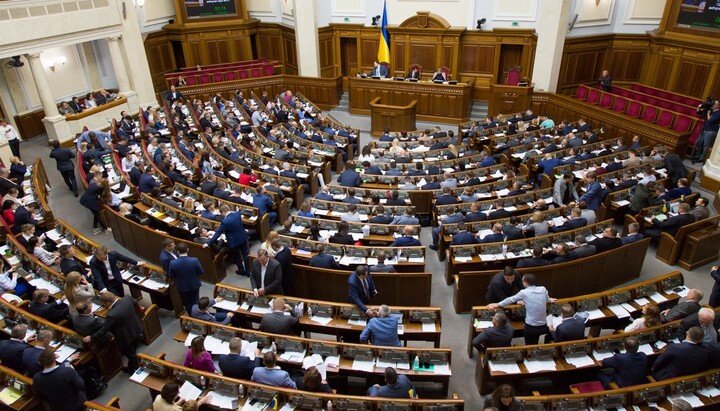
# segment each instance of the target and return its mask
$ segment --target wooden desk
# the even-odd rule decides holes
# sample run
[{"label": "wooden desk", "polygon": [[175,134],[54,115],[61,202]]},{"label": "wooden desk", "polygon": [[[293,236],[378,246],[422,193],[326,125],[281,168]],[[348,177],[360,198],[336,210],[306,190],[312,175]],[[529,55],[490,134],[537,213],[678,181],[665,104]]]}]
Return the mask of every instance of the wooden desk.
[{"label": "wooden desk", "polygon": [[386,129],[395,130],[412,130],[416,129],[416,106],[417,100],[412,100],[408,105],[400,106],[386,104],[382,104],[381,97],[377,97],[370,102],[371,114],[371,134],[375,136],[382,135]]},{"label": "wooden desk", "polygon": [[531,101],[534,85],[522,86],[514,86],[502,84],[490,84],[490,90],[492,97],[488,109],[488,113],[504,113],[517,112],[526,109],[531,106]]},{"label": "wooden desk", "polygon": [[455,85],[426,82],[385,81],[366,78],[348,77],[349,93],[349,110],[351,114],[371,115],[370,102],[377,97],[381,97],[384,104],[400,106],[405,106],[417,99],[416,109],[418,120],[448,123],[457,123],[469,120],[474,82],[472,79],[469,83],[459,83]]},{"label": "wooden desk", "polygon": [[4,409],[9,409],[17,411],[30,411],[38,409],[41,405],[40,401],[33,396],[32,387],[32,378],[19,373],[8,367],[0,365],[0,383],[3,389],[15,385],[22,389],[23,395],[10,405],[0,401]]}]

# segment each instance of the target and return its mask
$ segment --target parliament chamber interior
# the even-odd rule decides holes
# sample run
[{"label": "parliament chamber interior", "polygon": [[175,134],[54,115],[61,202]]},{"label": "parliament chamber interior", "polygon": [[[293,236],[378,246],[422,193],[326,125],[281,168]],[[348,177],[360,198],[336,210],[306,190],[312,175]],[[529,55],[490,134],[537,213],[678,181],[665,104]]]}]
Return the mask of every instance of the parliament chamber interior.
[{"label": "parliament chamber interior", "polygon": [[0,132],[0,191],[3,268],[0,277],[0,408],[11,410],[319,410],[436,411],[491,410],[720,410],[720,227],[720,147],[716,147],[720,113],[720,4],[713,1],[573,0],[8,0],[0,2]]}]

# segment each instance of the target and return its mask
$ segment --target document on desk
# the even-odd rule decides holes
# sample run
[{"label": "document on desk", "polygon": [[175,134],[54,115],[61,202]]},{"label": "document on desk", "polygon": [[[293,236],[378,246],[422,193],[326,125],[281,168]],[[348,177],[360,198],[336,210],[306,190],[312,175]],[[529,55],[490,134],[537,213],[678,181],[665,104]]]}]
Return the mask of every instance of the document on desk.
[{"label": "document on desk", "polygon": [[565,222],[565,218],[563,217],[554,217],[552,220],[554,226],[560,226],[564,224]]},{"label": "document on desk", "polygon": [[649,344],[640,344],[638,348],[638,352],[642,352],[648,355],[654,354],[654,350],[652,346]]},{"label": "document on desk", "polygon": [[56,230],[58,229],[53,229],[51,230],[45,232],[47,233],[45,233],[48,238],[54,241],[59,241],[62,237],[62,235]]},{"label": "document on desk", "polygon": [[481,261],[485,262],[486,261],[494,261],[496,260],[496,256],[493,254],[480,254],[479,256],[481,260]]},{"label": "document on desk", "polygon": [[166,283],[161,283],[152,279],[148,278],[146,280],[142,282],[142,286],[152,290],[158,290],[162,288],[167,288],[169,285]]},{"label": "document on desk", "polygon": [[314,354],[304,358],[303,361],[302,368],[306,370],[313,366],[316,366],[320,364],[323,364],[324,362],[322,358],[323,357],[318,354]]},{"label": "document on desk", "polygon": [[217,309],[217,308],[233,312],[238,310],[241,306],[236,302],[225,300],[222,301],[218,302],[213,306]]},{"label": "document on desk", "polygon": [[498,196],[503,197],[501,196],[506,196],[510,191],[509,189],[505,188],[506,189],[495,190],[495,194]]},{"label": "document on desk", "polygon": [[214,391],[210,391],[207,395],[209,395],[213,398],[209,401],[210,404],[222,409],[226,409],[235,410],[237,407],[237,402],[238,398],[235,396],[227,396]]},{"label": "document on desk", "polygon": [[585,311],[589,315],[587,319],[590,320],[605,318],[605,314],[599,309],[595,309],[590,311]]},{"label": "document on desk", "polygon": [[435,375],[451,375],[451,370],[449,364],[435,364],[434,371]]},{"label": "document on desk", "polygon": [[701,399],[692,393],[685,393],[687,394],[673,395],[669,396],[668,399],[671,400],[681,399],[687,401],[693,408],[697,407],[701,407],[705,406]]},{"label": "document on desk", "polygon": [[242,340],[242,344],[241,355],[244,356],[248,357],[251,361],[254,361],[256,356],[255,353],[258,347],[258,343],[259,342],[255,341],[251,343],[250,342],[246,340]]},{"label": "document on desk", "polygon": [[375,367],[375,361],[371,360],[367,361],[355,359],[353,360],[352,369],[354,370],[370,372],[373,372]]},{"label": "document on desk", "polygon": [[269,307],[266,307],[254,306],[250,309],[250,312],[255,313],[265,314],[273,312],[271,311],[273,310]]},{"label": "document on desk", "polygon": [[621,200],[617,201],[611,202],[618,207],[622,207],[630,204],[630,201],[626,200]]},{"label": "document on desk", "polygon": [[316,322],[322,325],[326,325],[330,323],[332,320],[332,318],[330,317],[324,317],[315,315],[311,317],[311,321]]},{"label": "document on desk", "polygon": [[622,308],[626,310],[629,313],[631,313],[639,310],[632,305],[626,302],[627,303],[622,303],[620,304]]},{"label": "document on desk", "polygon": [[436,332],[436,326],[434,322],[432,323],[422,323],[422,331],[425,332]]},{"label": "document on desk", "polygon": [[641,307],[649,303],[650,301],[646,298],[642,297],[634,300],[635,304],[636,304]]},{"label": "document on desk", "polygon": [[653,294],[648,296],[648,298],[652,299],[655,302],[659,304],[660,303],[667,301],[668,299],[658,292],[656,292]]},{"label": "document on desk", "polygon": [[614,313],[617,318],[625,318],[630,317],[630,313],[626,310],[621,305],[617,304],[613,305],[606,306],[608,307],[607,308]]},{"label": "document on desk", "polygon": [[229,347],[229,343],[210,335],[205,338],[204,344],[207,351],[214,355],[226,355],[230,353]]},{"label": "document on desk", "polygon": [[711,397],[709,398],[720,396],[720,389],[716,387],[712,386],[713,387],[704,387],[697,391],[700,394],[706,397]]},{"label": "document on desk", "polygon": [[184,343],[184,345],[188,347],[190,346],[193,339],[198,336],[197,334],[189,333],[188,333],[187,337]]},{"label": "document on desk", "polygon": [[339,366],[340,356],[327,356],[324,361],[324,364],[328,367],[332,368],[336,368]]},{"label": "document on desk", "polygon": [[148,372],[141,368],[138,368],[129,379],[134,382],[141,383],[150,375],[149,372]]},{"label": "document on desk", "polygon": [[533,373],[543,371],[553,371],[557,370],[555,361],[551,359],[549,360],[531,360],[525,359],[524,363],[529,373]]},{"label": "document on desk", "polygon": [[0,401],[8,406],[14,403],[23,396],[22,392],[11,387],[7,387],[0,392]]},{"label": "document on desk", "polygon": [[578,368],[582,367],[591,366],[595,365],[595,362],[592,357],[585,354],[584,355],[572,356],[566,356],[564,357],[567,363],[572,365]]},{"label": "document on desk", "polygon": [[365,319],[356,319],[358,320],[352,319],[348,319],[348,324],[351,325],[361,326],[365,327],[367,324],[367,320]]},{"label": "document on desk", "polygon": [[424,261],[424,257],[409,257],[407,261],[410,263],[423,263]]},{"label": "document on desk", "polygon": [[186,380],[180,388],[178,395],[182,398],[187,401],[192,400],[197,400],[202,393],[202,391],[191,383]]},{"label": "document on desk", "polygon": [[517,374],[522,372],[519,367],[515,361],[496,361],[490,360],[489,365],[492,372],[502,372],[508,374]]},{"label": "document on desk", "polygon": [[306,351],[307,350],[301,351],[303,352],[285,351],[279,358],[282,360],[290,362],[302,363],[305,357]]},{"label": "document on desk", "polygon": [[550,328],[555,329],[562,323],[563,319],[561,316],[557,316],[550,314],[546,317],[547,326]]},{"label": "document on desk", "polygon": [[455,262],[468,262],[472,260],[472,256],[455,256],[454,258]]},{"label": "document on desk", "polygon": [[493,325],[492,321],[483,320],[475,319],[474,324],[475,328],[478,329],[483,329],[491,327]]},{"label": "document on desk", "polygon": [[77,349],[65,344],[61,346],[55,350],[56,362],[60,364],[67,360],[70,356],[77,352]]}]

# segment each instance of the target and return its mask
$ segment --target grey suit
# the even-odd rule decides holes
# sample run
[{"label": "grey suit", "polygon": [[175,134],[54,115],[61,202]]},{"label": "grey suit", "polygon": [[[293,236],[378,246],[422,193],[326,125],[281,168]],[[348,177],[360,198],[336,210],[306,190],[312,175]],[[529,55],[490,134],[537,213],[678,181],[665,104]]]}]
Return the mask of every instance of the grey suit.
[{"label": "grey suit", "polygon": [[275,311],[265,314],[262,319],[260,325],[260,331],[276,334],[289,335],[296,334],[292,328],[298,323],[298,319],[294,310],[291,310],[288,316],[283,312]]},{"label": "grey suit", "polygon": [[282,283],[282,271],[279,262],[272,258],[269,258],[264,280],[265,282],[261,281],[261,265],[258,259],[255,259],[252,263],[251,288],[256,289],[265,288],[265,294],[283,294]]},{"label": "grey suit", "polygon": [[104,324],[104,319],[95,316],[91,314],[87,315],[83,314],[77,314],[72,317],[73,326],[76,331],[80,334],[84,336],[92,335],[96,332],[101,329]]},{"label": "grey suit", "polygon": [[571,251],[570,250],[569,256],[570,255],[575,258],[580,258],[590,256],[596,254],[596,247],[593,245],[589,245],[587,244],[576,248]]},{"label": "grey suit", "polygon": [[694,301],[686,301],[678,304],[674,307],[666,314],[661,316],[661,322],[669,322],[681,319],[683,319],[691,314],[695,314],[699,311],[701,307],[699,303]]},{"label": "grey suit", "polygon": [[396,272],[395,268],[391,265],[387,265],[383,263],[382,264],[378,264],[371,266],[369,266],[368,269],[371,272],[375,272],[392,273]]}]

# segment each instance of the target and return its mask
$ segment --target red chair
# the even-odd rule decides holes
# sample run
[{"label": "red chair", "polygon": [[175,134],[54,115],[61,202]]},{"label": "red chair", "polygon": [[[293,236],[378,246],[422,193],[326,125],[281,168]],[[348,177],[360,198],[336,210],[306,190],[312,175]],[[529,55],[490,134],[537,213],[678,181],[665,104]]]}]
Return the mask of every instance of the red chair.
[{"label": "red chair", "polygon": [[642,85],[636,84],[632,84],[630,87],[631,90],[640,91],[642,87],[640,86]]},{"label": "red chair", "polygon": [[255,67],[250,69],[251,73],[251,77],[255,78],[258,77],[262,77],[262,68],[260,67]]},{"label": "red chair", "polygon": [[596,89],[590,89],[588,95],[586,102],[590,104],[597,104],[598,100],[600,96],[600,91]]},{"label": "red chair", "polygon": [[604,108],[610,108],[612,104],[613,100],[613,95],[609,93],[602,93],[599,103],[599,107]]},{"label": "red chair", "polygon": [[664,110],[663,110],[659,113],[657,121],[657,125],[663,127],[668,127],[672,126],[674,115],[672,112]]},{"label": "red chair", "polygon": [[224,77],[222,72],[218,73],[214,73],[212,74],[213,82],[221,82],[225,81]]},{"label": "red chair", "polygon": [[652,106],[645,106],[642,113],[641,118],[643,121],[650,122],[654,122],[657,117],[658,111],[656,107]]},{"label": "red chair", "polygon": [[620,96],[615,98],[612,108],[613,111],[622,113],[625,111],[628,101],[626,98]]},{"label": "red chair", "polygon": [[265,76],[270,76],[274,75],[274,65],[272,64],[263,64],[262,68],[264,77]]},{"label": "red chair", "polygon": [[206,84],[211,82],[211,78],[210,74],[202,74],[198,76],[199,78],[199,83],[202,84]]},{"label": "red chair", "polygon": [[684,97],[680,95],[675,94],[671,94],[669,97],[671,98],[669,99],[675,102],[681,103],[684,101]]},{"label": "red chair", "polygon": [[512,67],[508,72],[507,79],[506,83],[507,85],[516,86],[519,84],[520,80],[520,71],[518,67]]},{"label": "red chair", "polygon": [[227,71],[229,72],[225,73],[225,80],[228,81],[232,81],[237,80],[238,76],[237,72],[235,71]]},{"label": "red chair", "polygon": [[408,67],[408,74],[412,72],[413,69],[416,69],[418,73],[418,80],[422,79],[422,66],[416,63],[412,64]]},{"label": "red chair", "polygon": [[658,99],[656,105],[661,108],[666,109],[672,109],[674,105],[672,102],[665,100],[660,99],[659,101]]},{"label": "red chair", "polygon": [[247,69],[240,69],[238,72],[240,80],[249,78],[249,73]]},{"label": "red chair", "polygon": [[639,101],[632,100],[631,102],[630,100],[627,108],[626,115],[636,118],[638,118],[639,117],[642,110],[642,103],[638,102]]},{"label": "red chair", "polygon": [[198,84],[197,76],[186,76],[185,79],[188,86],[190,86]]},{"label": "red chair", "polygon": [[379,65],[385,67],[387,73],[387,77],[393,77],[393,73],[391,71],[391,67],[389,63],[387,62],[379,62]]},{"label": "red chair", "polygon": [[588,87],[584,85],[579,85],[577,90],[576,93],[575,98],[583,101],[587,98],[588,94]]},{"label": "red chair", "polygon": [[678,116],[673,126],[673,131],[681,132],[686,132],[688,131],[690,127],[692,122],[692,118],[687,116]]}]

